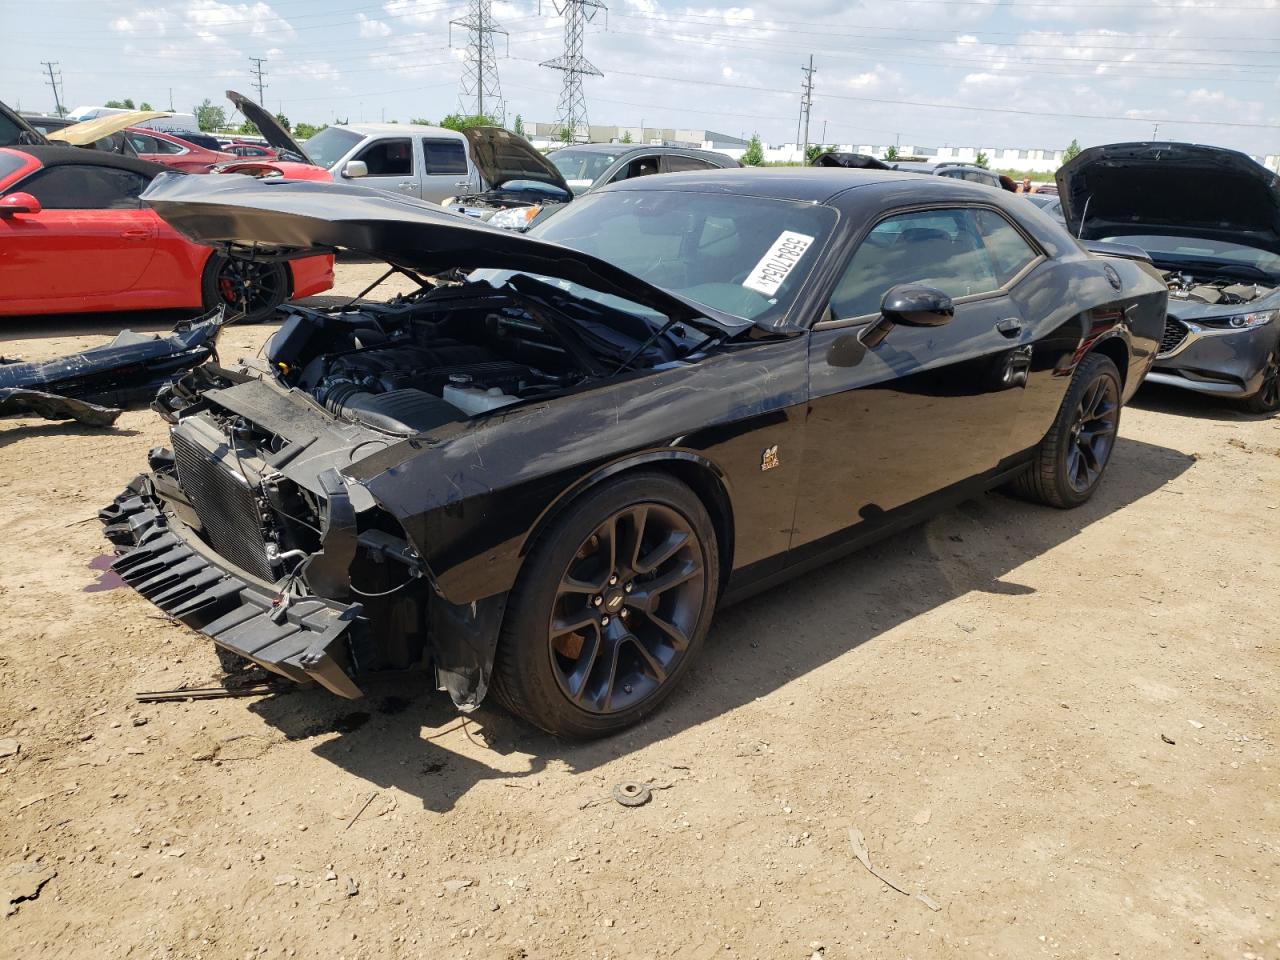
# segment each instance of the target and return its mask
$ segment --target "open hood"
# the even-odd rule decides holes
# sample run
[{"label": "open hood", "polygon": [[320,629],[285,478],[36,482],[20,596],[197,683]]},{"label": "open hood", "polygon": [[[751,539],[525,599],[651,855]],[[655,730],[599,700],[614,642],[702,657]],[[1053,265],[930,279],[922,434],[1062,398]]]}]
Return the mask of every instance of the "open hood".
[{"label": "open hood", "polygon": [[456,269],[494,268],[533,273],[566,280],[649,307],[672,318],[687,321],[705,319],[730,332],[751,326],[749,321],[719,313],[654,286],[605,261],[573,249],[493,227],[450,212],[437,205],[355,185],[226,176],[190,176],[164,174],[156,178],[140,198],[189,239],[210,246],[230,245],[252,249],[259,255],[292,257],[344,248],[372,255],[394,265],[429,275]]},{"label": "open hood", "polygon": [[810,166],[825,167],[843,167],[850,168],[888,170],[893,168],[889,165],[869,155],[837,151],[828,151],[817,156],[810,162]]},{"label": "open hood", "polygon": [[279,122],[263,107],[249,98],[233,90],[227,90],[224,95],[242,115],[256,126],[261,134],[274,149],[296,155],[292,157],[282,157],[282,159],[297,159],[310,164],[312,162],[301,146]]},{"label": "open hood", "polygon": [[1145,234],[1209,238],[1244,244],[1280,254],[1280,178],[1241,152],[1216,147],[1181,143],[1122,143],[1089,148],[1061,167],[1056,176],[1063,214],[1070,231],[1083,239]]},{"label": "open hood", "polygon": [[495,189],[511,181],[523,180],[549,184],[560,189],[569,197],[573,196],[572,190],[556,167],[524,138],[499,127],[486,126],[468,129],[462,132],[469,142],[471,157],[487,189]]},{"label": "open hood", "polygon": [[83,147],[91,145],[104,138],[147,121],[172,116],[171,113],[159,111],[132,111],[123,113],[107,115],[88,120],[51,132],[48,136],[48,140],[66,143],[70,145]]},{"label": "open hood", "polygon": [[[4,141],[0,141],[0,146],[29,145],[44,144],[48,142],[44,135],[33,127],[22,117],[0,101],[0,119],[6,122],[0,129],[7,135]],[[8,127],[14,128],[11,132]]]}]

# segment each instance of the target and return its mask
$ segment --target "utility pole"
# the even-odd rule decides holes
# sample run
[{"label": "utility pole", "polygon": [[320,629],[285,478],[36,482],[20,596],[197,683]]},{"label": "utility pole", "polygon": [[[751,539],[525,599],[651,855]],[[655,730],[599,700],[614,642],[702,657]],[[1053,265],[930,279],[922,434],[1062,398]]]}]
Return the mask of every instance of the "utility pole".
[{"label": "utility pole", "polygon": [[250,69],[255,79],[250,83],[257,88],[258,94],[259,104],[264,105],[263,93],[266,87],[264,80],[263,64],[268,61],[264,58],[260,58],[250,57],[250,62],[255,65]]},{"label": "utility pole", "polygon": [[802,164],[806,162],[809,143],[809,125],[812,102],[813,76],[816,71],[813,65],[813,54],[809,58],[808,67],[802,65],[802,73],[804,74],[803,89],[801,104],[801,121],[803,128],[803,141],[800,158]]},{"label": "utility pole", "polygon": [[464,17],[450,22],[450,46],[452,46],[451,29],[455,25],[467,31],[466,56],[459,88],[459,112],[464,115],[492,117],[500,123],[505,123],[505,109],[496,64],[493,36],[500,33],[507,38],[509,53],[509,35],[492,17],[492,0],[469,0],[468,12]]},{"label": "utility pole", "polygon": [[48,85],[52,87],[55,97],[56,111],[58,116],[66,116],[61,100],[61,95],[59,87],[61,80],[61,74],[60,69],[55,78],[54,67],[59,65],[58,61],[50,62],[46,61],[41,63],[46,67],[49,77]]},{"label": "utility pole", "polygon": [[568,131],[569,142],[578,142],[580,129],[583,142],[591,139],[582,76],[600,77],[604,75],[583,54],[585,27],[602,10],[607,13],[607,6],[600,0],[550,0],[557,14],[565,18],[564,51],[560,57],[543,62],[539,66],[562,71],[564,76],[562,91],[558,107],[558,118],[562,131]]},{"label": "utility pole", "polygon": [[1158,129],[1159,127],[1159,122],[1155,122],[1153,129],[1152,140],[1153,142],[1157,140]]},{"label": "utility pole", "polygon": [[169,111],[174,112],[173,96],[172,87],[169,87]]}]

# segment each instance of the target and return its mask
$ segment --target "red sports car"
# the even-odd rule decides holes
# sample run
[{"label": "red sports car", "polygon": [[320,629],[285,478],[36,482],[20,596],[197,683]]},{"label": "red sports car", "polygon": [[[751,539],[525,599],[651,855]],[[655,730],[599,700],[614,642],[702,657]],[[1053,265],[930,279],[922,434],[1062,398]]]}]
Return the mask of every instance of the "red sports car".
[{"label": "red sports car", "polygon": [[190,173],[207,173],[216,164],[236,159],[236,153],[215,151],[185,140],[176,135],[155,130],[130,127],[124,133],[137,155],[141,158],[175,169]]},{"label": "red sports car", "polygon": [[11,315],[192,307],[206,311],[222,304],[252,321],[268,318],[285,299],[316,294],[332,287],[333,257],[317,256],[285,262],[233,259],[186,239],[138,200],[143,190],[161,173],[176,175],[165,167],[135,158],[71,147],[34,145],[0,148],[0,316]]}]

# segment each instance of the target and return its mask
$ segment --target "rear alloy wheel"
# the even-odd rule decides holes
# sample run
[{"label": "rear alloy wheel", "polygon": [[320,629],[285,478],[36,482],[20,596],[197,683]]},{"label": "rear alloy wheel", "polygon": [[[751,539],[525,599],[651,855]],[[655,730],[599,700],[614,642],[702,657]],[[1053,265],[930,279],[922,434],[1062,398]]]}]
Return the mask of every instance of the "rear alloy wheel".
[{"label": "rear alloy wheel", "polygon": [[1121,412],[1121,387],[1119,373],[1114,363],[1105,355],[1093,353],[1086,356],[1077,369],[1053,425],[1037,448],[1031,468],[1011,483],[1011,492],[1024,498],[1059,508],[1080,506],[1092,496],[1101,480],[1116,442]]},{"label": "rear alloy wheel", "polygon": [[494,672],[499,696],[512,710],[548,732],[576,737],[602,736],[628,727],[658,705],[684,673],[708,629],[718,585],[718,557],[714,530],[701,502],[687,487],[667,475],[646,473],[621,478],[593,491],[573,506],[544,534],[530,556],[507,611]]},{"label": "rear alloy wheel", "polygon": [[1258,392],[1244,401],[1246,407],[1250,412],[1266,414],[1273,413],[1280,409],[1280,345],[1271,351],[1264,372],[1262,383]]},{"label": "rear alloy wheel", "polygon": [[280,262],[248,260],[214,254],[206,265],[202,286],[203,303],[206,310],[212,310],[225,305],[228,320],[240,322],[259,322],[270,319],[289,294],[287,269]]}]

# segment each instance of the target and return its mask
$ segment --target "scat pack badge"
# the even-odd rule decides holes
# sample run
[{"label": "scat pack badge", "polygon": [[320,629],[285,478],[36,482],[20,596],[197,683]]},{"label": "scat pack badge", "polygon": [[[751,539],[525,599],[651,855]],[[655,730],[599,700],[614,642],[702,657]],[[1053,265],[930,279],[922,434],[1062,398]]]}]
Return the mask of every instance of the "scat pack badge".
[{"label": "scat pack badge", "polygon": [[767,471],[779,466],[780,462],[777,444],[765,449],[762,454],[761,465],[761,471]]}]

